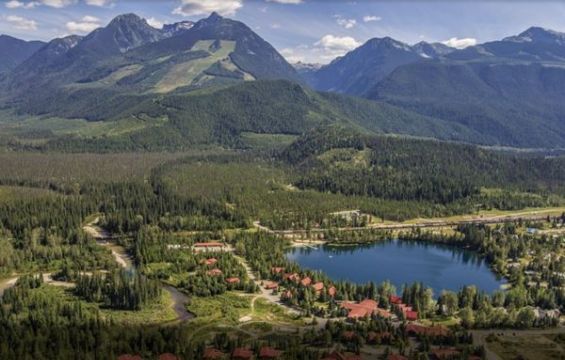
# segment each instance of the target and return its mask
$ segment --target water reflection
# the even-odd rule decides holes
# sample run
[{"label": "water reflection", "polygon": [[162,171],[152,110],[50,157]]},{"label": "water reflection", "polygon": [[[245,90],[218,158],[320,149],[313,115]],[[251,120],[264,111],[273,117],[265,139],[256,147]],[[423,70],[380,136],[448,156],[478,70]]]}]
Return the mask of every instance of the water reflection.
[{"label": "water reflection", "polygon": [[420,281],[433,288],[435,294],[439,294],[444,289],[455,291],[466,285],[476,285],[479,289],[489,292],[499,289],[504,282],[492,272],[483,258],[475,252],[468,250],[446,245],[411,241],[395,240],[384,240],[376,243],[351,246],[324,246],[318,249],[306,248],[295,248],[288,255],[290,259],[295,261],[304,267],[314,270],[321,270],[336,280],[347,280],[359,283],[365,283],[369,281],[380,282],[388,279],[399,288],[404,284]]}]

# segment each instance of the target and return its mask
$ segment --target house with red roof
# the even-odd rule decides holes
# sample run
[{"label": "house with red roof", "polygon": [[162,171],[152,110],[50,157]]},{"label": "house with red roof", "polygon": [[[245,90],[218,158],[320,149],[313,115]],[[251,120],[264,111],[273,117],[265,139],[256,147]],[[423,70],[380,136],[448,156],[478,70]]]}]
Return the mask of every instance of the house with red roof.
[{"label": "house with red roof", "polygon": [[404,313],[407,320],[410,321],[414,321],[418,320],[418,312],[416,311],[407,311]]},{"label": "house with red roof", "polygon": [[219,276],[223,274],[223,272],[219,269],[216,268],[208,271],[207,270],[207,274],[211,276]]},{"label": "house with red roof", "polygon": [[237,277],[229,277],[231,278],[227,278],[226,281],[229,284],[236,284],[240,283],[240,279]]},{"label": "house with red roof", "polygon": [[300,277],[297,273],[293,273],[293,274],[288,273],[283,275],[283,280],[287,280],[296,282],[300,281]]},{"label": "house with red roof", "polygon": [[273,267],[272,270],[271,270],[273,274],[277,274],[282,273],[285,269],[282,267]]},{"label": "house with red roof", "polygon": [[264,288],[267,290],[274,290],[278,289],[278,285],[279,286],[277,282],[268,282],[264,284]]},{"label": "house with red roof", "polygon": [[211,252],[224,251],[225,249],[225,244],[224,244],[220,242],[202,242],[200,243],[195,243],[193,246],[193,250],[196,252]]},{"label": "house with red roof", "polygon": [[291,290],[287,290],[281,294],[281,299],[292,299],[293,295]]},{"label": "house with red roof", "polygon": [[389,298],[389,302],[392,304],[399,305],[397,304],[402,304],[402,298],[398,296],[394,295],[390,295]]},{"label": "house with red roof", "polygon": [[252,359],[253,355],[253,353],[250,349],[244,348],[236,348],[232,353],[232,359],[239,360],[247,360]]},{"label": "house with red roof", "polygon": [[202,261],[203,264],[207,266],[211,266],[216,264],[219,261],[215,258],[208,258],[210,259],[206,259]]},{"label": "house with red roof", "polygon": [[282,351],[274,349],[275,348],[265,346],[260,349],[259,354],[259,358],[262,359],[277,359],[282,355]]},{"label": "house with red roof", "polygon": [[331,297],[335,297],[335,296],[337,292],[336,288],[333,286],[331,286],[328,290],[328,295]]},{"label": "house with red roof", "polygon": [[373,314],[378,312],[378,304],[375,300],[367,299],[359,303],[348,302],[346,301],[341,303],[341,307],[348,310],[348,319],[357,319],[367,317]]},{"label": "house with red roof", "polygon": [[214,360],[223,359],[225,354],[219,350],[209,347],[210,348],[206,348],[203,355],[203,359],[210,360]]},{"label": "house with red roof", "polygon": [[312,281],[310,277],[308,277],[304,278],[301,282],[301,283],[303,286],[307,286],[311,285]]},{"label": "house with red roof", "polygon": [[317,293],[320,293],[324,288],[324,283],[322,282],[318,282],[312,285],[313,290]]}]

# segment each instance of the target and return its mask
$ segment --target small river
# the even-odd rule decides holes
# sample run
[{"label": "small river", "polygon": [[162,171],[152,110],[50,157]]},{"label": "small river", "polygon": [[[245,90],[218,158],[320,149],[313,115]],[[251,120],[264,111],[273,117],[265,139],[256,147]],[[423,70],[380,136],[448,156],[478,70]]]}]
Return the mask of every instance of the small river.
[{"label": "small river", "polygon": [[298,263],[301,267],[313,270],[320,270],[336,281],[345,280],[362,284],[372,281],[378,284],[388,280],[397,287],[397,293],[401,291],[402,285],[407,283],[422,282],[427,286],[432,288],[436,297],[445,289],[456,291],[466,285],[475,285],[481,290],[491,293],[501,288],[505,281],[494,274],[483,259],[474,252],[448,246],[407,241],[395,240],[387,240],[368,245],[330,247],[325,245],[316,250],[308,248],[295,248],[288,253],[288,258]]}]

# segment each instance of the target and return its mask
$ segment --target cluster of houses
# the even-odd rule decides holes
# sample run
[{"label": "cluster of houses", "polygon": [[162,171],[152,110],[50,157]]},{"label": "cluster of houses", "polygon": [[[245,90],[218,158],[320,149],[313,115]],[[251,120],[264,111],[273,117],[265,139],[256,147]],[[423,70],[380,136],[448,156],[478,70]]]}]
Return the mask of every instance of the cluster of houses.
[{"label": "cluster of houses", "polygon": [[[211,269],[206,271],[207,276],[219,276],[223,275],[223,274],[222,270],[221,270],[216,267],[215,267],[218,261],[216,258],[209,258],[202,260],[201,264],[208,267],[214,267]],[[236,277],[230,277],[225,279],[226,283],[231,284],[238,284],[241,282],[240,278]]]},{"label": "cluster of houses", "polygon": [[[314,282],[311,278],[307,276],[303,278],[297,273],[284,273],[285,268],[279,267],[272,267],[272,274],[282,274],[282,279],[285,281],[291,281],[301,285],[305,287],[311,287],[316,294],[320,295],[325,288],[325,284],[322,282]],[[281,300],[291,299],[294,295],[291,290],[287,290],[281,294]],[[331,297],[335,296],[337,292],[336,288],[334,286],[330,286],[327,290],[327,294]],[[278,289],[278,282],[270,282],[270,287],[264,287],[268,290]]]},{"label": "cluster of houses", "polygon": [[[341,308],[346,310],[348,313],[347,317],[351,320],[356,320],[376,315],[386,318],[392,318],[393,314],[386,310],[378,307],[378,301],[367,299],[358,303],[345,301],[340,304]],[[403,303],[401,298],[397,296],[391,295],[389,299],[392,308],[398,313],[403,314],[404,318],[409,321],[414,321],[418,320],[418,312],[413,310],[412,307]]]},{"label": "cluster of houses", "polygon": [[193,252],[197,253],[208,252],[217,252],[228,251],[229,249],[226,244],[225,244],[221,242],[202,242],[198,243],[195,243],[192,247]]},{"label": "cluster of houses", "polygon": [[225,359],[244,360],[260,359],[264,360],[279,359],[283,352],[274,348],[267,346],[262,346],[259,350],[255,358],[255,353],[252,349],[248,348],[237,348],[233,350],[231,354],[225,353],[217,349],[212,347],[206,348],[202,359],[209,360],[221,360]]}]

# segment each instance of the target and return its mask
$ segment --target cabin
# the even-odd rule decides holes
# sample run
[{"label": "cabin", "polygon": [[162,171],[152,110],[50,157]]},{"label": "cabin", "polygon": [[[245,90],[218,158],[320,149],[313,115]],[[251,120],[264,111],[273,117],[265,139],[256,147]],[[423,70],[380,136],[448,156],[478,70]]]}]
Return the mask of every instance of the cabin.
[{"label": "cabin", "polygon": [[282,355],[282,351],[274,349],[275,348],[265,346],[260,349],[259,354],[259,358],[262,359],[277,359]]},{"label": "cabin", "polygon": [[252,359],[253,355],[253,353],[250,349],[244,348],[236,348],[232,353],[232,359],[239,360],[248,360]]},{"label": "cabin", "polygon": [[281,294],[281,299],[292,299],[293,295],[291,290],[287,290]]},{"label": "cabin", "polygon": [[219,269],[216,268],[208,271],[207,270],[207,274],[210,276],[219,276],[223,274],[223,272]]},{"label": "cabin", "polygon": [[348,319],[357,319],[366,317],[378,312],[378,304],[375,300],[366,299],[359,303],[347,302],[341,302],[341,308],[348,310]]},{"label": "cabin", "polygon": [[389,303],[397,305],[402,304],[402,298],[398,296],[394,295],[390,295],[389,298]]},{"label": "cabin", "polygon": [[414,321],[418,320],[418,312],[416,311],[406,311],[405,314],[406,319],[409,321]]},{"label": "cabin", "polygon": [[323,282],[318,282],[312,285],[313,290],[317,293],[319,293],[324,289],[324,285]]},{"label": "cabin", "polygon": [[224,359],[224,353],[214,348],[206,348],[203,355],[203,359],[210,360]]},{"label": "cabin", "polygon": [[215,252],[224,251],[226,248],[225,244],[218,242],[203,242],[199,243],[195,243],[193,246],[193,251],[196,252]]},{"label": "cabin", "polygon": [[203,264],[207,266],[211,266],[216,264],[218,261],[217,259],[213,258],[208,258],[210,259],[206,259],[202,261]]},{"label": "cabin", "polygon": [[337,292],[336,288],[333,286],[331,286],[328,290],[328,295],[331,297],[335,297],[335,296]]},{"label": "cabin", "polygon": [[288,273],[283,275],[283,280],[287,280],[296,282],[300,281],[300,276],[296,273],[290,274]]},{"label": "cabin", "polygon": [[310,277],[308,277],[304,278],[301,282],[301,283],[303,286],[307,286],[311,285],[312,281]]},{"label": "cabin", "polygon": [[274,290],[278,289],[278,285],[279,286],[277,282],[267,282],[266,284],[265,282],[264,288],[267,290]]},{"label": "cabin", "polygon": [[273,267],[271,270],[272,273],[275,274],[279,274],[283,272],[284,272],[285,269],[282,267]]},{"label": "cabin", "polygon": [[229,277],[231,278],[227,278],[226,281],[229,284],[236,284],[240,283],[240,279],[237,277]]}]

